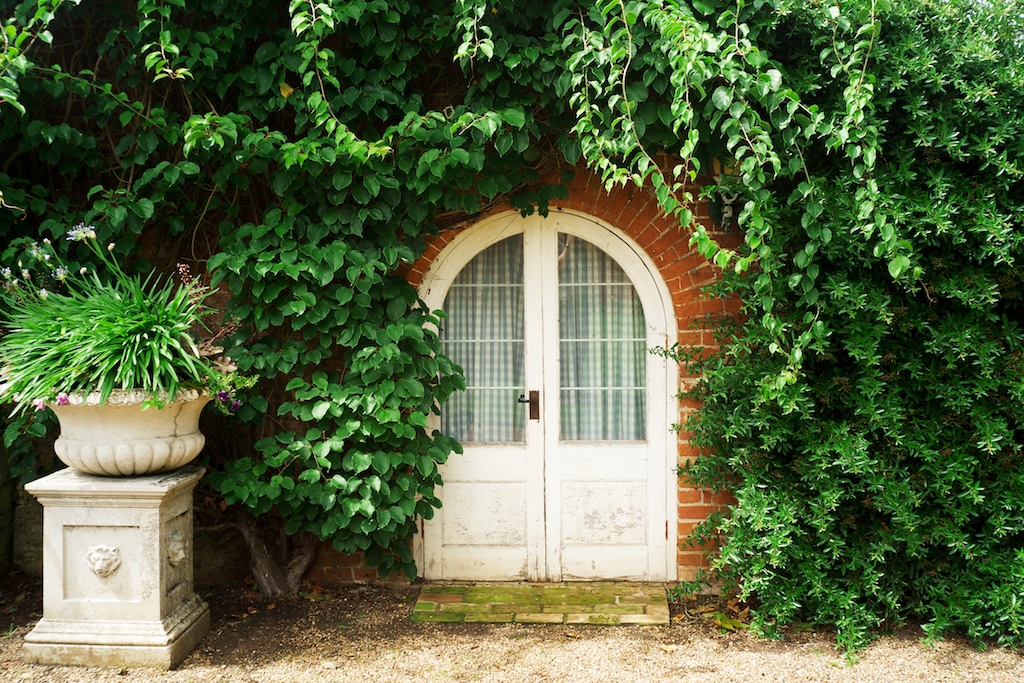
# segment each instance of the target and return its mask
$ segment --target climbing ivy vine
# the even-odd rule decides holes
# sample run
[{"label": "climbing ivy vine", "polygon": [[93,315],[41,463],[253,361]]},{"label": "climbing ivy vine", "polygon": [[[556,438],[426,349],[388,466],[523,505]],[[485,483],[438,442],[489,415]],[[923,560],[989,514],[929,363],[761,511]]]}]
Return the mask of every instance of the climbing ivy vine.
[{"label": "climbing ivy vine", "polygon": [[[1019,644],[1024,626],[1024,481],[1020,264],[1024,207],[1022,14],[1019,2],[639,3],[601,2],[601,18],[577,33],[573,94],[582,149],[609,182],[649,182],[684,225],[691,219],[684,173],[701,172],[690,138],[707,144],[725,168],[710,191],[741,196],[742,248],[725,250],[693,225],[696,246],[724,272],[713,293],[742,300],[741,316],[717,321],[721,348],[715,353],[678,348],[671,351],[702,379],[689,394],[704,406],[685,426],[692,444],[708,451],[680,473],[694,485],[733,493],[735,503],[700,526],[691,541],[717,544],[712,575],[758,603],[754,627],[765,635],[781,635],[783,626],[799,618],[834,625],[843,646],[857,650],[882,626],[917,617],[930,638],[957,627],[974,639]],[[636,133],[654,76],[642,58],[669,64],[664,119],[679,137],[682,162],[669,173],[652,162],[652,142]]]},{"label": "climbing ivy vine", "polygon": [[[693,391],[705,406],[685,427],[692,443],[709,451],[682,474],[697,485],[732,492],[736,501],[697,534],[721,547],[713,564],[719,578],[758,604],[755,628],[772,635],[795,618],[835,625],[842,644],[858,648],[881,625],[917,617],[933,637],[950,628],[1019,644],[1024,594],[1024,463],[1022,457],[1021,215],[1024,210],[1024,46],[1020,0],[835,0],[598,0],[402,1],[140,0],[136,3],[30,0],[14,4],[4,20],[0,75],[0,235],[58,238],[68,226],[85,219],[134,268],[169,272],[182,261],[223,291],[224,339],[242,370],[261,379],[236,421],[212,424],[207,492],[230,512],[250,543],[264,591],[295,591],[319,538],[346,552],[361,550],[383,571],[416,572],[406,539],[436,505],[437,468],[458,445],[431,427],[431,417],[463,380],[440,350],[436,330],[443,316],[424,309],[403,274],[432,234],[463,224],[505,200],[525,212],[545,210],[574,168],[589,165],[609,183],[646,185],[723,275],[713,294],[742,300],[742,316],[720,320],[718,349],[671,349],[702,378]],[[696,203],[719,193],[737,197],[740,247],[723,248],[695,217]],[[44,429],[35,416],[8,425],[5,439],[19,463],[31,459],[16,434]]]}]

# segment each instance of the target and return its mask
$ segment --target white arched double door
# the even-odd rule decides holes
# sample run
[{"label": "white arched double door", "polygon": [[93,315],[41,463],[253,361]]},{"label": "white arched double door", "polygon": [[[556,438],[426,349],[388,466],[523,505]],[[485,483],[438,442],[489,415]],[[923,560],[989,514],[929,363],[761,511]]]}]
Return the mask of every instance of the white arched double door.
[{"label": "white arched double door", "polygon": [[623,578],[656,581],[675,578],[669,517],[675,499],[669,475],[675,465],[667,418],[675,388],[665,360],[648,349],[670,342],[671,307],[665,287],[650,261],[621,234],[587,215],[556,210],[547,217],[524,217],[511,212],[495,216],[463,232],[440,254],[426,274],[421,293],[427,305],[447,311],[441,332],[445,352],[464,368],[468,387],[444,405],[439,427],[463,443],[464,454],[452,454],[442,470],[441,510],[423,526],[422,573],[427,579],[561,581]]}]

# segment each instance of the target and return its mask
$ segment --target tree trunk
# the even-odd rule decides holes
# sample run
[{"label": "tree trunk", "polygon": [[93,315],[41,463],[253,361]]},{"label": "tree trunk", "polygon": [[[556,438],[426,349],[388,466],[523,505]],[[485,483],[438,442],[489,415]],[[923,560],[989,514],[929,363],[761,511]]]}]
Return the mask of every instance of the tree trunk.
[{"label": "tree trunk", "polygon": [[320,540],[315,536],[307,532],[299,532],[290,538],[291,551],[285,566],[285,574],[291,595],[297,594],[302,586],[303,578],[315,558]]},{"label": "tree trunk", "polygon": [[[319,539],[311,534],[301,531],[290,538],[277,529],[269,530],[248,512],[240,510],[236,514],[236,523],[241,532],[250,554],[251,566],[257,587],[268,597],[279,597],[296,595],[302,586],[302,579],[315,557]],[[277,534],[276,543],[268,542],[267,532]]]}]

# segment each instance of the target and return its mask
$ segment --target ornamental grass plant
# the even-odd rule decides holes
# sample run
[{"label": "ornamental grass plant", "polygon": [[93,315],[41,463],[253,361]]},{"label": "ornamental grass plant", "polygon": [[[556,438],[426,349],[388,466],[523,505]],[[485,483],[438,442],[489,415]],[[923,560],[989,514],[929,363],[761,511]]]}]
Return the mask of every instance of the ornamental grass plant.
[{"label": "ornamental grass plant", "polygon": [[233,367],[205,358],[191,333],[211,311],[204,303],[211,292],[194,280],[179,284],[150,275],[144,278],[130,275],[97,243],[95,229],[81,224],[67,233],[67,239],[84,244],[97,258],[107,272],[105,277],[92,268],[71,272],[57,256],[49,241],[28,243],[20,274],[4,269],[3,282],[9,308],[3,316],[3,335],[0,339],[0,402],[14,402],[16,413],[31,405],[41,410],[48,403],[64,404],[74,395],[98,392],[102,404],[116,391],[141,391],[148,395],[146,404],[159,406],[174,399],[180,388],[216,391],[219,398],[230,395],[230,382],[222,371]]}]

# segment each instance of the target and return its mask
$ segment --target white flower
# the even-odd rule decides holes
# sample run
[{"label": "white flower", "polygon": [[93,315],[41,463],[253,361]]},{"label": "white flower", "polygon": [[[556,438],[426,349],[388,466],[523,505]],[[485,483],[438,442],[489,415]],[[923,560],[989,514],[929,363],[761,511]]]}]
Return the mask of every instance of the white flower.
[{"label": "white flower", "polygon": [[96,239],[96,234],[94,228],[91,226],[87,226],[83,223],[79,223],[70,230],[66,235],[66,239],[69,241],[83,241],[87,239]]}]

